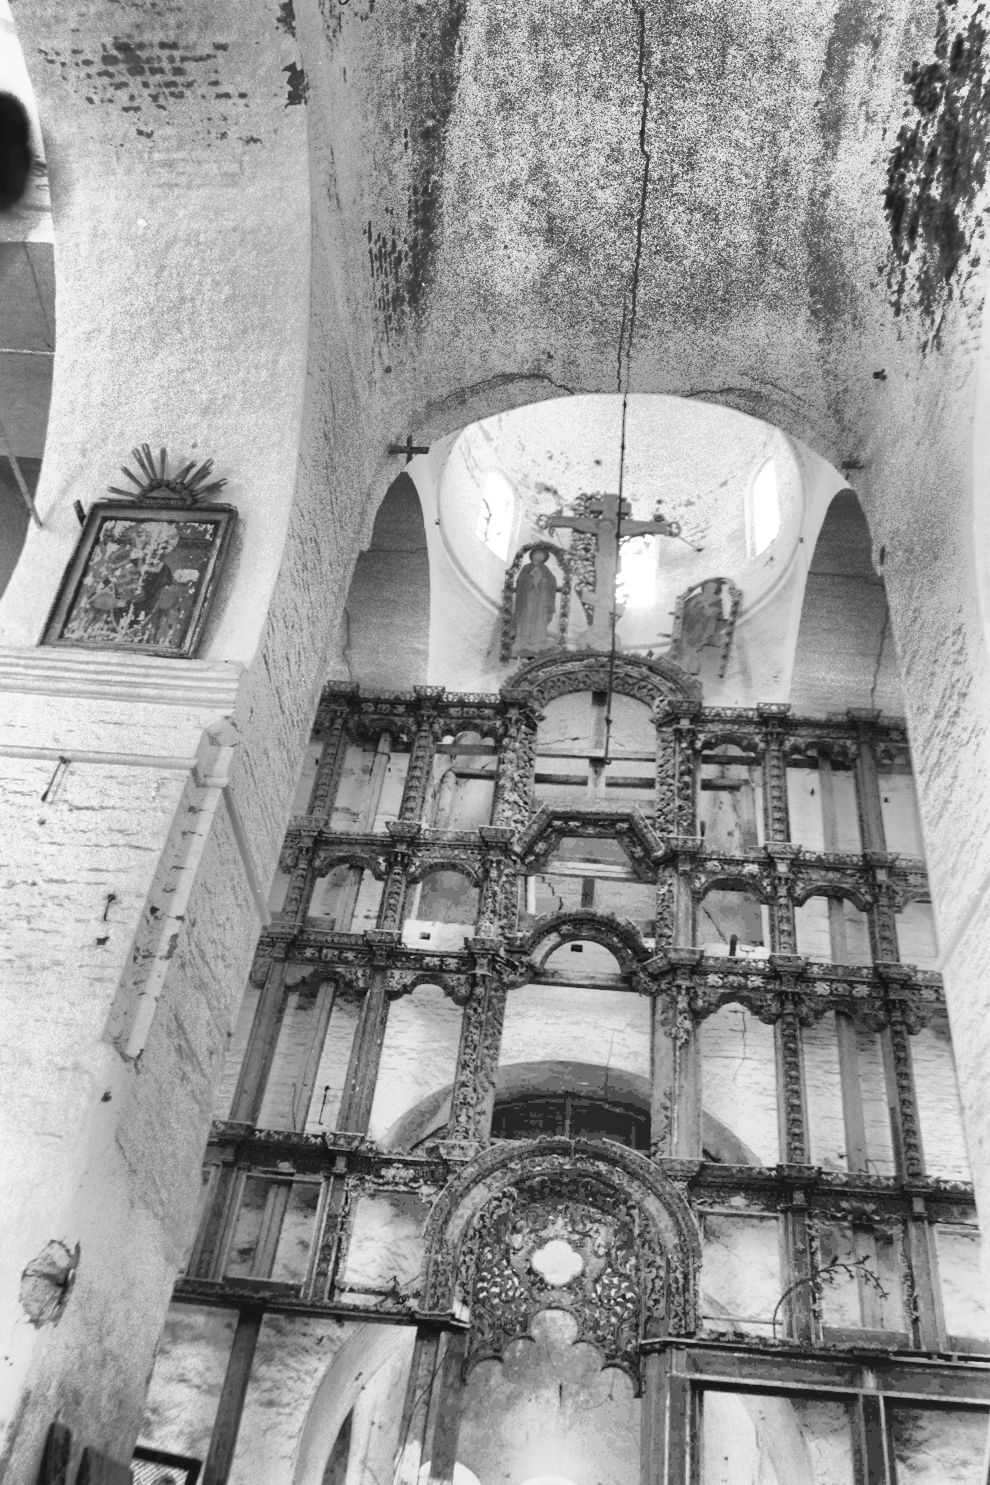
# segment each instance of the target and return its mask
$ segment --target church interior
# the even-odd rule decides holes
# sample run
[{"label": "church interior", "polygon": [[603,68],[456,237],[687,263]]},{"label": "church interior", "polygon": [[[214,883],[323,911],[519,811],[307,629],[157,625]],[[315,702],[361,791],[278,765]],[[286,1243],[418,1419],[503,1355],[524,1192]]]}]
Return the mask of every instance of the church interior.
[{"label": "church interior", "polygon": [[981,258],[990,118],[990,24],[978,0],[808,4],[365,0],[0,0],[0,87],[25,103],[34,153],[26,189],[0,219],[0,791],[3,849],[3,1369],[0,1476],[19,1485],[989,1485],[990,1308],[982,1258],[990,1201],[990,978],[982,931],[990,920],[989,361]]}]

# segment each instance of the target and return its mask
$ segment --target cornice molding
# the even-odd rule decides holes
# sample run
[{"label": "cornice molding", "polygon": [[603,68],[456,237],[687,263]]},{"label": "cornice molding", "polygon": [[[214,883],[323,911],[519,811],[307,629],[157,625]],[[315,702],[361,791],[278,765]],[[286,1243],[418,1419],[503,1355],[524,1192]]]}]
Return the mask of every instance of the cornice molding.
[{"label": "cornice molding", "polygon": [[32,649],[0,649],[0,693],[25,693],[178,706],[228,714],[233,711],[244,666],[238,662],[167,659],[135,654],[40,647]]}]

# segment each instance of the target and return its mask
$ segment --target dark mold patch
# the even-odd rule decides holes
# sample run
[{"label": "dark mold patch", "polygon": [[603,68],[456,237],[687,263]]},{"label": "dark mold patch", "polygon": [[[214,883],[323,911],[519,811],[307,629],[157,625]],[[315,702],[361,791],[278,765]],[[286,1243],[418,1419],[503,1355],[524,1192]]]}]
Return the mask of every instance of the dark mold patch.
[{"label": "dark mold patch", "polygon": [[290,36],[294,38],[296,34],[294,6],[293,0],[281,0],[276,18],[276,26]]},{"label": "dark mold patch", "polygon": [[304,71],[297,63],[292,62],[281,70],[287,75],[287,98],[286,107],[302,105],[307,101],[308,91],[307,82]]},{"label": "dark mold patch", "polygon": [[933,60],[914,63],[904,77],[909,92],[904,118],[889,160],[884,202],[892,246],[886,276],[890,302],[897,316],[916,307],[927,330],[926,346],[937,345],[943,317],[954,295],[961,299],[979,260],[972,241],[983,232],[974,204],[986,181],[986,141],[990,112],[990,89],[986,62],[987,14],[981,2],[957,29],[957,0],[939,0]]},{"label": "dark mold patch", "polygon": [[78,1266],[80,1255],[79,1243],[71,1250],[62,1241],[50,1240],[39,1255],[25,1267],[21,1277],[20,1303],[31,1324],[40,1327],[58,1322],[65,1308]]},{"label": "dark mold patch", "polygon": [[[174,39],[136,40],[115,36],[101,48],[99,58],[72,55],[70,62],[56,47],[38,48],[43,61],[67,74],[69,67],[82,76],[86,100],[96,105],[110,104],[126,113],[147,115],[147,111],[168,112],[169,105],[191,97],[222,109],[210,122],[232,123],[231,112],[249,106],[246,93],[238,92],[235,100],[221,72],[229,43],[215,41],[208,52],[186,46]],[[137,131],[143,137],[149,137],[143,127]]]},{"label": "dark mold patch", "polygon": [[402,158],[408,181],[404,221],[391,220],[393,213],[387,209],[388,222],[377,228],[370,221],[365,230],[375,305],[387,337],[400,327],[406,314],[421,307],[433,279],[442,230],[441,212],[447,133],[459,88],[466,0],[442,0],[416,13],[403,43],[418,60],[408,75],[408,91],[403,101],[404,125],[401,137]]}]

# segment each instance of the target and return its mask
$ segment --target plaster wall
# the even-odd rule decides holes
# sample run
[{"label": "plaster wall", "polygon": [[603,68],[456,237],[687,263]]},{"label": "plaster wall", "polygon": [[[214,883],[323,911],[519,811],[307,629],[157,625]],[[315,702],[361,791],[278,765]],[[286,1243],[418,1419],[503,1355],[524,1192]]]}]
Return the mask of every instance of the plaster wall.
[{"label": "plaster wall", "polygon": [[753,1163],[773,1166],[779,1158],[779,1144],[775,1054],[773,1029],[758,1020],[740,1006],[729,1005],[722,1007],[703,1021],[699,1037],[701,1063],[702,1103],[706,1111],[722,1122],[750,1150]]}]

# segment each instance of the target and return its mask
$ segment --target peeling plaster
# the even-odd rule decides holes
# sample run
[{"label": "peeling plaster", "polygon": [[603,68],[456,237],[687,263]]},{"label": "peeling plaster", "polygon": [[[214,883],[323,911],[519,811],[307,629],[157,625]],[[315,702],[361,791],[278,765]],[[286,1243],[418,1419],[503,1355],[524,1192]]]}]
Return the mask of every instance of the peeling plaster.
[{"label": "peeling plaster", "polygon": [[78,1242],[72,1250],[59,1240],[50,1240],[36,1258],[25,1267],[21,1277],[20,1302],[30,1323],[38,1327],[59,1322],[64,1311],[79,1263],[80,1247]]}]

